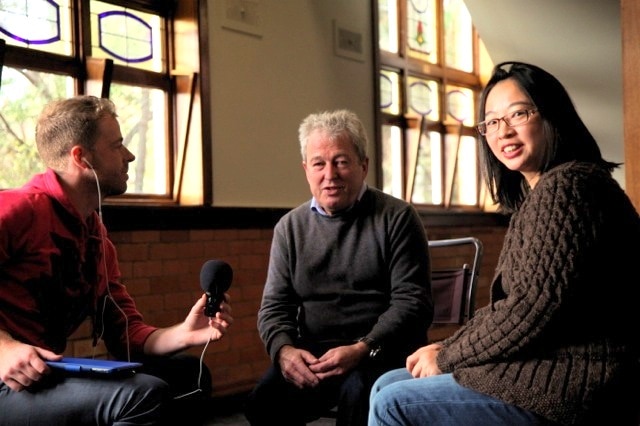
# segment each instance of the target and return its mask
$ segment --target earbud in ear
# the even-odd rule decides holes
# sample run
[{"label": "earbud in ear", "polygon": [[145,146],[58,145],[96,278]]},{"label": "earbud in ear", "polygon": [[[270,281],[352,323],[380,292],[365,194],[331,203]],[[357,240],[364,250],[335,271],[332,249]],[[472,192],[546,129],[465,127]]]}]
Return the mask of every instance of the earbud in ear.
[{"label": "earbud in ear", "polygon": [[93,166],[92,165],[87,159],[83,158],[82,161],[86,164],[92,169],[93,169]]}]

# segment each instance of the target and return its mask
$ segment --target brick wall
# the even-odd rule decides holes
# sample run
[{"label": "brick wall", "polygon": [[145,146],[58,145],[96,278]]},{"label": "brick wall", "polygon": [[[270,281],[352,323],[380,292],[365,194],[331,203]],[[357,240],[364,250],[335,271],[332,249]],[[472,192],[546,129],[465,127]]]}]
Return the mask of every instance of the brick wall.
[{"label": "brick wall", "polygon": [[[163,230],[140,230],[111,232],[110,236],[118,250],[124,283],[134,298],[147,323],[160,326],[167,326],[183,320],[192,305],[202,293],[199,283],[200,270],[204,262],[210,259],[221,259],[230,264],[234,272],[233,282],[229,291],[235,321],[228,335],[221,340],[210,344],[203,359],[213,374],[214,396],[239,394],[250,390],[270,362],[256,330],[256,317],[266,276],[272,232],[270,228],[264,229]],[[504,226],[481,227],[428,227],[428,237],[434,239],[467,236],[475,236],[483,242],[484,252],[477,296],[477,307],[486,304],[488,300],[487,292],[504,233]],[[101,343],[94,351],[89,338],[90,329],[87,323],[70,340],[66,355],[82,356],[99,355],[106,353]],[[203,348],[194,348],[188,351],[200,357]],[[452,331],[448,329],[439,333],[440,337]]]}]

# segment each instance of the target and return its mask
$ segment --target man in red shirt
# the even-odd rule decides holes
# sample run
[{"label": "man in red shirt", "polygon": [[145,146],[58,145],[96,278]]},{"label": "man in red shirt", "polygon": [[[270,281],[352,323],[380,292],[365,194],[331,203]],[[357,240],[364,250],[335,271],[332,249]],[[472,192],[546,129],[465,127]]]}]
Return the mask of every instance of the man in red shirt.
[{"label": "man in red shirt", "polygon": [[[0,192],[0,423],[40,425],[69,424],[155,424],[161,421],[166,403],[172,399],[172,382],[161,373],[139,374],[117,380],[100,380],[53,374],[45,361],[58,361],[65,348],[67,339],[87,317],[92,317],[94,341],[101,337],[112,356],[118,359],[142,360],[145,367],[172,361],[184,363],[186,359],[162,357],[178,353],[188,348],[220,339],[233,321],[228,303],[222,302],[220,311],[213,318],[205,315],[206,294],[197,300],[184,321],[171,327],[159,328],[145,324],[125,286],[120,283],[121,274],[114,245],[108,238],[100,217],[102,198],[126,192],[128,164],[136,158],[124,145],[114,105],[111,101],[90,96],[78,96],[49,104],[39,118],[36,133],[37,150],[48,169],[21,188]],[[188,371],[178,370],[183,377],[189,375]],[[199,369],[194,368],[194,384]]]}]

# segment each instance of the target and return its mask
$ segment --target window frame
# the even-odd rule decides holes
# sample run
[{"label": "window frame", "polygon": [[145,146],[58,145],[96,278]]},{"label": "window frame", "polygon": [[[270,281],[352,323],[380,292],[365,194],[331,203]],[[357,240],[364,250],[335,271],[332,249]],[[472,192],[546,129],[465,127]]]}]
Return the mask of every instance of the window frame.
[{"label": "window frame", "polygon": [[[202,142],[210,139],[211,130],[206,120],[201,119],[202,115],[209,112],[208,95],[203,92],[208,88],[208,83],[200,77],[204,64],[208,67],[207,43],[200,42],[206,38],[198,16],[207,16],[206,2],[194,0],[182,0],[178,2],[151,0],[100,0],[106,3],[163,16],[165,20],[164,40],[167,69],[161,72],[152,72],[116,64],[112,60],[89,57],[91,26],[89,0],[71,0],[69,5],[77,16],[71,18],[73,53],[69,56],[4,43],[0,45],[0,77],[2,67],[25,68],[30,70],[67,76],[73,79],[74,93],[108,97],[111,83],[118,83],[162,90],[165,94],[167,111],[165,121],[167,139],[165,149],[167,161],[166,180],[167,193],[163,194],[128,193],[108,198],[104,204],[199,205],[211,203],[212,193],[211,148]],[[197,51],[197,55],[185,53]]]},{"label": "window frame", "polygon": [[[400,148],[402,169],[400,178],[402,182],[402,198],[412,203],[421,210],[430,211],[485,211],[484,191],[480,175],[480,165],[476,158],[477,172],[477,200],[475,205],[451,204],[446,200],[441,204],[414,203],[408,191],[413,173],[409,166],[412,153],[408,152],[409,142],[407,133],[411,129],[419,131],[421,120],[407,114],[408,76],[438,80],[440,86],[439,107],[442,114],[438,121],[427,121],[426,130],[441,133],[441,145],[444,151],[444,140],[447,135],[458,135],[459,126],[445,122],[445,88],[449,85],[461,86],[472,90],[474,94],[473,104],[476,109],[483,86],[482,76],[491,65],[483,62],[481,58],[481,41],[476,29],[472,26],[472,36],[473,72],[469,73],[444,66],[444,23],[443,0],[436,0],[436,11],[438,63],[432,64],[410,57],[406,40],[406,24],[407,18],[406,1],[397,0],[398,53],[389,52],[380,48],[379,43],[380,36],[378,0],[371,0],[373,28],[374,88],[375,112],[375,133],[377,162],[376,166],[377,186],[382,188],[384,179],[382,129],[386,125],[400,126],[401,130],[402,143]],[[380,80],[381,69],[400,73],[400,113],[396,115],[381,111]],[[469,136],[479,140],[475,127],[466,124],[462,129],[462,136]],[[442,189],[443,199],[448,196],[445,186],[446,178],[446,171],[443,167],[442,178]]]}]

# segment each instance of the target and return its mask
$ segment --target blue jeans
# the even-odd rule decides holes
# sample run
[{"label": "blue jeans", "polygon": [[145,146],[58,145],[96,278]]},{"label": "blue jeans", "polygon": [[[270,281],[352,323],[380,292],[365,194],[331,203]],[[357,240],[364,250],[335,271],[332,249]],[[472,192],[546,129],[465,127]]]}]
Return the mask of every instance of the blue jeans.
[{"label": "blue jeans", "polygon": [[494,398],[459,385],[450,374],[446,374],[416,379],[404,368],[389,371],[378,378],[371,391],[370,399],[369,426],[394,425],[443,425],[506,426],[549,425],[554,424],[528,411]]}]

